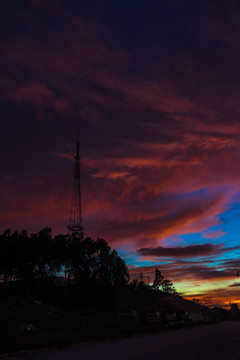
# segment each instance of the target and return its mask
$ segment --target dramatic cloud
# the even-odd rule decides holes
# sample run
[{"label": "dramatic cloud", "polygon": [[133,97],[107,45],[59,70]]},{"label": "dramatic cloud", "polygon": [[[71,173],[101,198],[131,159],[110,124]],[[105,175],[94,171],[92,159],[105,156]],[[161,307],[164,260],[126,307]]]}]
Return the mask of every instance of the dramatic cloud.
[{"label": "dramatic cloud", "polygon": [[210,266],[209,262],[205,264],[191,264],[191,262],[179,264],[174,262],[168,263],[160,263],[156,261],[154,266],[142,267],[134,267],[130,268],[131,277],[134,278],[139,277],[139,274],[142,273],[146,280],[146,276],[150,276],[150,281],[153,281],[156,267],[160,269],[164,276],[164,277],[169,278],[181,285],[181,284],[186,282],[192,284],[192,286],[199,286],[199,284],[205,284],[210,281],[212,282],[229,280],[233,279],[235,274],[232,270],[227,270],[220,267]]},{"label": "dramatic cloud", "polygon": [[235,284],[230,284],[229,287],[240,287],[240,283],[233,283]]},{"label": "dramatic cloud", "polygon": [[[1,29],[4,36],[1,47],[0,94],[1,133],[0,152],[0,196],[1,200],[0,217],[1,230],[27,228],[34,232],[47,225],[52,227],[54,233],[67,231],[73,179],[75,144],[79,128],[82,160],[81,173],[83,220],[86,234],[95,237],[103,237],[113,246],[123,252],[133,272],[144,271],[152,279],[155,266],[159,265],[168,276],[179,283],[190,281],[189,286],[207,284],[211,281],[231,281],[240,267],[238,246],[240,189],[240,132],[239,39],[240,29],[239,22],[240,4],[236,1],[186,3],[173,0],[169,3],[156,2],[151,6],[141,3],[129,2],[127,9],[123,3],[72,1],[69,5],[64,1],[23,0],[12,5],[6,1],[1,7]],[[233,290],[229,283],[224,283],[224,287]]]},{"label": "dramatic cloud", "polygon": [[162,257],[183,257],[181,258],[189,257],[204,256],[212,254],[219,251],[218,250],[222,247],[219,245],[208,244],[205,244],[201,245],[191,245],[184,247],[180,247],[165,248],[160,246],[155,248],[142,248],[138,250],[137,250],[140,254],[141,255],[145,256]]}]

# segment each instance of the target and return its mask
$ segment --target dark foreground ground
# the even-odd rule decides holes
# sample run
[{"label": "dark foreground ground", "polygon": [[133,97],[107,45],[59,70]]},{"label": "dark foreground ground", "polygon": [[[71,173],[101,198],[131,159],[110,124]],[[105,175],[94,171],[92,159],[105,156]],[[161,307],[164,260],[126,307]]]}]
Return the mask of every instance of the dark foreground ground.
[{"label": "dark foreground ground", "polygon": [[161,332],[150,335],[145,335],[123,340],[116,340],[100,343],[81,346],[74,346],[70,348],[25,356],[21,356],[21,359],[38,360],[106,360],[155,360],[159,359],[168,360],[182,359],[187,360],[219,360],[240,360],[240,322],[236,322],[232,321],[205,326]]},{"label": "dark foreground ground", "polygon": [[[214,323],[220,319],[218,313],[205,307],[174,296],[164,296],[159,292],[151,291],[143,294],[136,294],[135,298],[129,298],[130,303],[128,307],[128,311],[118,312],[114,311],[108,312],[82,309],[76,306],[62,305],[50,305],[34,298],[24,298],[5,294],[0,301],[0,355],[17,353],[36,349],[69,346],[72,344],[90,342],[103,341],[106,339],[116,339],[133,337],[142,334],[158,332],[162,330],[171,329],[175,327],[191,328],[196,325],[193,321],[185,319],[184,323],[179,321],[169,326],[164,320],[164,311],[175,312],[180,315],[186,312],[198,312],[204,315],[209,321]],[[155,309],[162,314],[162,322],[149,322],[140,308],[149,309]],[[141,322],[134,321],[133,315],[129,308],[137,309]]]}]

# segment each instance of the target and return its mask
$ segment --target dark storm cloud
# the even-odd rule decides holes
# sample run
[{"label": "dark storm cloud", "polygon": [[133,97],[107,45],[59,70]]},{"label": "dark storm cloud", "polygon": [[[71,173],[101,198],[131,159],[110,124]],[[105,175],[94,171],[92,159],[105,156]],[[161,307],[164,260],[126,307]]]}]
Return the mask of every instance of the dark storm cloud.
[{"label": "dark storm cloud", "polygon": [[240,287],[240,283],[236,283],[228,285],[228,287]]},{"label": "dark storm cloud", "polygon": [[208,244],[205,244],[201,245],[191,245],[183,247],[165,247],[165,248],[160,246],[155,248],[142,248],[138,250],[137,250],[139,254],[144,256],[163,257],[193,257],[210,255],[214,253],[217,253],[221,246],[219,245]]},{"label": "dark storm cloud", "polygon": [[225,269],[221,267],[215,266],[209,262],[205,264],[191,264],[191,260],[187,263],[183,264],[171,262],[169,264],[156,261],[155,266],[141,267],[134,267],[130,268],[130,273],[133,279],[134,278],[141,273],[146,276],[150,276],[150,280],[153,281],[156,267],[160,269],[164,276],[164,277],[169,278],[174,281],[181,282],[189,282],[198,283],[199,281],[203,282],[207,284],[211,281],[231,280],[235,275],[234,271]]},{"label": "dark storm cloud", "polygon": [[239,257],[236,257],[230,260],[226,260],[225,259],[224,264],[226,267],[238,270],[240,269],[240,261]]},{"label": "dark storm cloud", "polygon": [[219,268],[212,266],[214,267],[206,266],[199,266],[193,267],[189,266],[186,270],[186,273],[191,276],[196,279],[209,280],[218,280],[231,279],[234,275],[233,271]]}]

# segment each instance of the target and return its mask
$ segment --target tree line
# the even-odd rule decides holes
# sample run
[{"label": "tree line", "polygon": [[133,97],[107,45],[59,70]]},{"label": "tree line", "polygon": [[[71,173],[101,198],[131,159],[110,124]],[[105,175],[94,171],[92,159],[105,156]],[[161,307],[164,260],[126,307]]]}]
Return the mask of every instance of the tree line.
[{"label": "tree line", "polygon": [[176,296],[180,296],[173,284],[169,279],[165,279],[161,272],[158,268],[155,268],[155,277],[153,282],[152,285],[147,284],[143,281],[142,276],[140,281],[136,279],[134,279],[130,282],[129,286],[135,290],[142,291],[154,290],[157,291],[161,291],[162,293],[169,294]]},{"label": "tree line", "polygon": [[11,232],[9,229],[0,234],[0,272],[3,283],[16,293],[24,295],[29,295],[48,300],[63,302],[75,302],[81,305],[111,307],[120,304],[127,288],[134,291],[158,290],[176,295],[176,291],[170,280],[164,279],[158,268],[155,272],[155,278],[152,286],[147,285],[142,281],[130,280],[128,267],[124,261],[108,244],[105,240],[100,238],[94,240],[89,237],[81,240],[77,233],[64,235],[60,234],[53,236],[50,228],[44,228],[37,233],[29,235],[26,230]]}]

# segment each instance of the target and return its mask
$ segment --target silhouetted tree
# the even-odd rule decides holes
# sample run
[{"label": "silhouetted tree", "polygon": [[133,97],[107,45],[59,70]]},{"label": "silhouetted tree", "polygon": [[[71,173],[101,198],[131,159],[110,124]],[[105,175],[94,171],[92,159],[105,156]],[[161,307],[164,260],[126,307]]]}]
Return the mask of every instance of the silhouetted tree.
[{"label": "silhouetted tree", "polygon": [[202,304],[210,308],[213,306],[213,298],[210,296],[206,296],[202,298]]},{"label": "silhouetted tree", "polygon": [[68,289],[70,277],[70,265],[71,259],[70,261],[69,246],[69,236],[60,234],[54,237],[54,247],[55,249],[53,257],[56,270],[57,270],[58,274],[63,274],[64,276],[64,302],[66,299],[66,297],[68,293]]},{"label": "silhouetted tree", "polygon": [[90,238],[80,239],[77,234],[52,236],[50,228],[44,228],[38,232],[29,236],[24,229],[20,234],[16,230],[13,234],[9,229],[0,235],[0,272],[3,276],[5,281],[18,280],[22,290],[26,294],[34,294],[40,297],[49,296],[50,292],[55,288],[54,282],[55,276],[61,276],[65,278],[64,295],[65,299],[67,294],[67,289],[73,289],[72,298],[76,295],[76,301],[79,299],[87,302],[90,295],[94,301],[97,292],[102,295],[103,303],[114,297],[121,298],[122,291],[124,287],[129,281],[129,276],[128,269],[123,259],[119,257],[116,251],[111,249],[105,240],[101,239],[94,240]]},{"label": "silhouetted tree", "polygon": [[0,272],[3,276],[3,278],[5,282],[12,279],[14,275],[14,261],[11,250],[12,250],[12,244],[11,233],[10,229],[6,229],[3,234],[0,235]]},{"label": "silhouetted tree", "polygon": [[133,279],[129,284],[129,286],[132,290],[136,291],[138,287],[138,280],[137,279]]},{"label": "silhouetted tree", "polygon": [[150,290],[151,290],[152,287],[148,284],[146,284],[143,280],[141,281],[140,279],[140,281],[136,279],[133,279],[129,284],[130,289],[131,289],[138,292],[146,292]]},{"label": "silhouetted tree", "polygon": [[155,276],[152,287],[153,287],[154,290],[159,290],[159,288],[164,278],[161,273],[161,272],[157,267],[155,270]]},{"label": "silhouetted tree", "polygon": [[104,239],[97,239],[97,241],[92,240],[91,238],[87,238],[81,241],[77,238],[72,238],[69,246],[70,256],[70,270],[76,281],[81,282],[90,279],[99,281],[103,284],[110,284],[114,286],[118,286],[125,285],[129,280],[129,276],[128,269],[124,261],[120,258],[115,250],[111,251],[110,247]]},{"label": "silhouetted tree", "polygon": [[177,293],[177,292],[174,286],[173,287],[173,283],[168,279],[164,279],[161,284],[161,288],[164,293],[176,295]]},{"label": "silhouetted tree", "polygon": [[161,273],[161,272],[157,267],[155,270],[155,277],[153,282],[152,289],[157,290],[159,290],[167,294],[178,295],[179,295],[174,287],[172,282],[168,279],[164,279],[164,277]]}]

